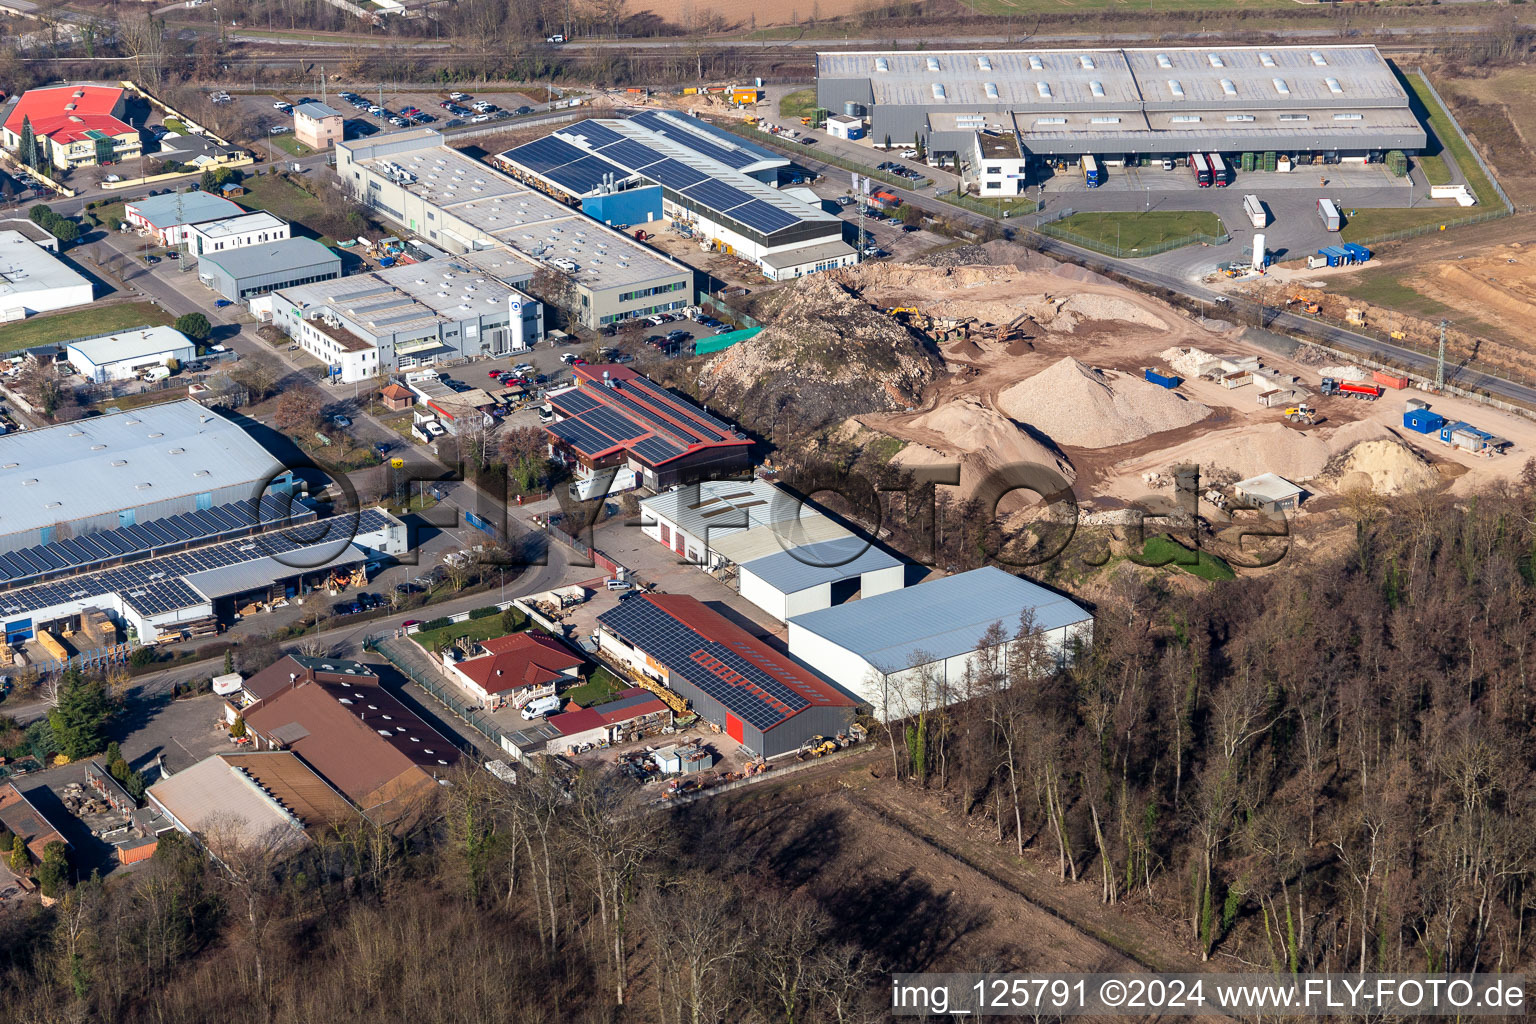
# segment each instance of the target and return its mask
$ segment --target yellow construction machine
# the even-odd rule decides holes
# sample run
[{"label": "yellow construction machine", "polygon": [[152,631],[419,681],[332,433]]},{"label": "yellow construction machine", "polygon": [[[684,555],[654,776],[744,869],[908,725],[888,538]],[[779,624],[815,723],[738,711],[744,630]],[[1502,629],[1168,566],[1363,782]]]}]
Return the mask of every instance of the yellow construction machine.
[{"label": "yellow construction machine", "polygon": [[1288,421],[1310,424],[1315,423],[1316,409],[1304,403],[1284,409],[1284,416]]}]

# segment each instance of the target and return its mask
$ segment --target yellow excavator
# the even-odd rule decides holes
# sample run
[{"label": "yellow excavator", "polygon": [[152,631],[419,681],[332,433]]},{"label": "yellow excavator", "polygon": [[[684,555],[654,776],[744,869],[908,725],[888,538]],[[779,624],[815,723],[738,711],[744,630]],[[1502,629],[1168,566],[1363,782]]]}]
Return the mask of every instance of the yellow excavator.
[{"label": "yellow excavator", "polygon": [[1298,405],[1286,408],[1283,413],[1288,421],[1309,424],[1315,423],[1316,409],[1306,404],[1298,404]]}]

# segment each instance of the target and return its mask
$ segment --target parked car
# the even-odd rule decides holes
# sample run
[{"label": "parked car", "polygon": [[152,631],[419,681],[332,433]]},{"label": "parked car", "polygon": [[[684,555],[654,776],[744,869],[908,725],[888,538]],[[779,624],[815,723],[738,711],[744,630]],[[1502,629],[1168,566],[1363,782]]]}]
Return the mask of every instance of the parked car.
[{"label": "parked car", "polygon": [[146,264],[151,265],[157,264],[161,261],[159,257],[152,255],[145,255],[144,260]]},{"label": "parked car", "polygon": [[332,417],[332,422],[338,427],[343,428],[347,428],[351,426],[353,422],[346,416],[341,414],[337,414]]},{"label": "parked car", "polygon": [[290,132],[291,128],[285,125],[277,125],[269,128],[269,135],[278,136]]},{"label": "parked car", "polygon": [[286,112],[291,110],[292,106],[286,102],[282,101],[278,101],[273,104],[274,109],[280,110]]},{"label": "parked car", "polygon": [[233,304],[232,300],[224,299],[219,299],[214,302],[215,308],[224,308]]},{"label": "parked car", "polygon": [[461,126],[468,123],[461,119],[456,118],[445,122],[444,127],[447,128],[452,128]]},{"label": "parked car", "polygon": [[483,123],[492,120],[491,115],[487,114],[477,114],[469,119],[471,123]]},{"label": "parked car", "polygon": [[461,102],[463,101],[472,99],[472,95],[461,92],[451,92],[449,95],[450,100]]},{"label": "parked car", "polygon": [[526,105],[518,107],[515,112],[518,115],[524,115],[533,113],[533,108]]}]

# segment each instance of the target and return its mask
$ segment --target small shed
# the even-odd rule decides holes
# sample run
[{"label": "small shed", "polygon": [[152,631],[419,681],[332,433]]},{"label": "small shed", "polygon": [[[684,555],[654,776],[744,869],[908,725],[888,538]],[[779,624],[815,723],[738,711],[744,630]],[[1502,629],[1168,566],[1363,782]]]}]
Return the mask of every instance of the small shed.
[{"label": "small shed", "polygon": [[1302,501],[1303,488],[1273,473],[1265,473],[1237,483],[1234,488],[1240,495],[1254,502],[1263,511],[1271,514],[1298,508]]},{"label": "small shed", "polygon": [[826,123],[826,129],[830,137],[851,140],[857,140],[864,137],[864,125],[862,119],[842,114],[828,116]]},{"label": "small shed", "polygon": [[1403,426],[1418,433],[1425,434],[1435,434],[1446,424],[1443,415],[1431,411],[1427,403],[1417,400],[1409,400],[1409,406],[1403,414]]},{"label": "small shed", "polygon": [[408,389],[396,383],[390,383],[380,390],[380,399],[385,408],[393,412],[398,412],[410,409],[415,403],[415,395]]},{"label": "small shed", "polygon": [[243,185],[235,182],[229,182],[220,187],[219,191],[222,196],[226,198],[233,198],[245,195],[247,191]]},{"label": "small shed", "polygon": [[688,774],[707,769],[714,762],[710,752],[698,746],[667,745],[658,749],[654,755],[659,770],[664,774]]}]

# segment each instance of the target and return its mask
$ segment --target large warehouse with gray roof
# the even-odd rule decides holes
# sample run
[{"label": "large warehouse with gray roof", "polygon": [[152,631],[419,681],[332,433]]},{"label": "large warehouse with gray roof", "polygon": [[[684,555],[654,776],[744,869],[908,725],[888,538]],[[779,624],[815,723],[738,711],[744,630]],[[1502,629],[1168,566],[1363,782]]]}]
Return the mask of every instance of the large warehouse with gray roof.
[{"label": "large warehouse with gray roof", "polygon": [[833,113],[853,111],[869,118],[871,139],[903,144],[922,136],[933,152],[970,155],[979,132],[1016,134],[1026,155],[1034,161],[1085,155],[1135,162],[1196,152],[1292,154],[1307,160],[1381,160],[1388,151],[1416,152],[1426,147],[1426,135],[1393,71],[1373,45],[1318,45],[1314,46],[1156,47],[1138,49],[827,52],[818,54],[818,103]]}]

